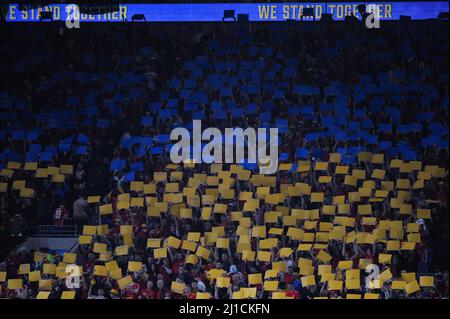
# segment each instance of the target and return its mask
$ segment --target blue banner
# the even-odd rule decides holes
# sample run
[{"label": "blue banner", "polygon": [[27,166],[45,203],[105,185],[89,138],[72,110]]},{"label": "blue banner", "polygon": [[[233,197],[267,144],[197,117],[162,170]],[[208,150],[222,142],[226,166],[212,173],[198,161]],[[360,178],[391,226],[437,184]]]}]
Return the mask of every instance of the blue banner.
[{"label": "blue banner", "polygon": [[[358,18],[357,7],[361,2],[346,3],[332,2],[313,3],[301,2],[296,3],[222,3],[210,4],[206,3],[196,4],[120,4],[118,12],[97,15],[81,14],[78,19],[82,22],[116,22],[131,21],[132,16],[136,14],[143,14],[148,22],[213,22],[222,21],[224,10],[235,10],[235,17],[239,14],[248,14],[250,21],[260,22],[267,21],[284,21],[289,19],[300,20],[302,9],[308,7],[313,7],[316,21],[320,18],[323,13],[331,13],[334,20],[342,20],[348,15],[355,13]],[[369,12],[375,12],[376,17],[381,20],[396,20],[403,15],[410,16],[416,20],[436,18],[440,12],[449,12],[449,3],[445,1],[435,1],[431,2],[370,2],[366,3]],[[11,4],[8,9],[7,16],[7,22],[28,22],[39,21],[40,11],[53,11],[53,20],[66,20],[68,16],[73,16],[73,5],[61,4],[54,4],[42,8],[20,11],[18,4]],[[305,20],[312,20],[312,18],[305,18]]]}]

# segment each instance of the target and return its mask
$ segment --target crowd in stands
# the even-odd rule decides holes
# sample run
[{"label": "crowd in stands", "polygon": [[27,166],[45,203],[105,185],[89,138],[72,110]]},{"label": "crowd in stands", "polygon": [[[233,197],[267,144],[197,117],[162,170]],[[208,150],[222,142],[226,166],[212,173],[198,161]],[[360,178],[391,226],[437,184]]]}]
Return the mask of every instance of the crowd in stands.
[{"label": "crowd in stands", "polygon": [[[448,298],[448,22],[416,21],[407,23],[392,22],[375,31],[341,23],[336,25],[306,24],[299,28],[279,24],[260,26],[201,26],[91,25],[72,32],[53,26],[7,26],[0,50],[0,138],[0,231],[16,236],[25,235],[31,225],[77,225],[79,241],[76,251],[61,254],[44,249],[37,251],[16,248],[0,266],[0,297],[12,298],[149,299],[334,298],[431,299]],[[171,130],[176,127],[192,128],[192,119],[202,119],[202,127],[277,127],[279,131],[279,171],[272,175],[259,175],[257,163],[232,164],[172,163],[169,156]],[[79,265],[77,280],[68,277],[67,265]],[[380,276],[371,277],[365,268],[374,264]]]}]

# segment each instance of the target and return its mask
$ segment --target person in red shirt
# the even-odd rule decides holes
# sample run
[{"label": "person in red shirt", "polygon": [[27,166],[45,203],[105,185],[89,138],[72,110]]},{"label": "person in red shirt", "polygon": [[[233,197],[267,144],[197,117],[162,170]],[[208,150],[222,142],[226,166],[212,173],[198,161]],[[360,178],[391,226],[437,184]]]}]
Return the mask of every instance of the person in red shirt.
[{"label": "person in red shirt", "polygon": [[300,299],[300,294],[294,287],[291,283],[287,285],[287,289],[285,293],[286,297],[294,297],[294,299]]},{"label": "person in red shirt", "polygon": [[166,295],[166,294],[168,291],[164,286],[164,281],[162,280],[158,280],[157,283],[156,295],[156,299],[165,299]]},{"label": "person in red shirt", "polygon": [[170,266],[168,258],[164,258],[163,261],[162,265],[160,264],[157,265],[158,278],[159,276],[163,281],[164,283],[168,283],[172,280],[169,279],[173,272],[172,268]]},{"label": "person in red shirt", "polygon": [[139,291],[139,284],[137,283],[133,283],[133,284],[126,288],[125,291],[125,299],[137,299]]},{"label": "person in red shirt", "polygon": [[147,242],[148,234],[147,226],[146,224],[142,224],[140,227],[140,228],[136,235],[136,241],[135,246],[138,252],[142,254],[145,250]]},{"label": "person in red shirt", "polygon": [[177,253],[174,254],[174,259],[175,259],[172,264],[172,269],[173,273],[178,274],[180,272],[180,268],[184,263],[183,259],[181,254],[177,252]]},{"label": "person in red shirt", "polygon": [[55,225],[60,226],[64,225],[64,221],[65,221],[69,214],[69,211],[63,206],[65,205],[61,205],[55,210],[54,219]]},{"label": "person in red shirt", "polygon": [[186,286],[184,290],[184,294],[185,298],[190,299],[196,299],[196,293],[194,292],[192,292],[191,288],[188,286]]},{"label": "person in red shirt", "polygon": [[148,281],[147,286],[139,291],[138,298],[139,299],[155,299],[155,292],[153,288],[153,283],[152,281]]},{"label": "person in red shirt", "polygon": [[295,278],[295,277],[293,273],[294,268],[291,266],[289,266],[286,273],[285,272],[284,278],[286,286],[294,282]]}]

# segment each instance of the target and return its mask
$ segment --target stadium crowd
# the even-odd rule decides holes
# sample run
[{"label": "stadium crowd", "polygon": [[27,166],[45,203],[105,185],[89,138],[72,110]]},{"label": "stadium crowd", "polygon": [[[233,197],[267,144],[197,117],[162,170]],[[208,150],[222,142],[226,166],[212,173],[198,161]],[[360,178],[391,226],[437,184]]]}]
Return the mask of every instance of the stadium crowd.
[{"label": "stadium crowd", "polygon": [[[85,25],[74,33],[55,26],[8,26],[1,48],[0,109],[1,132],[0,175],[1,208],[0,231],[23,236],[32,225],[76,225],[80,235],[76,252],[60,254],[46,250],[15,249],[0,266],[0,297],[13,298],[149,299],[242,298],[379,298],[448,299],[448,22],[388,22],[378,30],[367,30],[358,25],[295,24],[243,25],[150,27],[145,25]],[[169,160],[170,132],[175,127],[192,128],[192,119],[202,119],[202,127],[278,127],[280,134],[280,168],[274,176],[259,176],[257,164],[174,164]],[[80,287],[71,287],[66,278],[68,264],[78,264]],[[376,264],[381,275],[367,283],[366,265]]]}]

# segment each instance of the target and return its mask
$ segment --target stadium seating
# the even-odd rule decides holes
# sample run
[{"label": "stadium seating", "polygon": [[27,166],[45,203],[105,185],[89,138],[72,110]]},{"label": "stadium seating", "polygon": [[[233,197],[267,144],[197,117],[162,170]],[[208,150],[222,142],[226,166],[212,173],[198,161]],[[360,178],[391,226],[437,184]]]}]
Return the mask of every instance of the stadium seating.
[{"label": "stadium seating", "polygon": [[[17,298],[165,299],[328,298],[440,298],[448,296],[448,22],[416,21],[403,24],[392,22],[373,32],[340,24],[307,24],[300,30],[274,23],[249,29],[238,25],[179,31],[176,26],[164,28],[84,25],[78,32],[61,36],[53,25],[38,26],[40,33],[24,25],[11,29],[1,49],[0,110],[1,131],[0,168],[1,215],[0,226],[4,233],[27,235],[28,226],[77,224],[79,238],[76,253],[15,249],[0,267],[0,297]],[[258,164],[175,164],[170,161],[170,131],[178,126],[192,129],[192,119],[202,120],[204,127],[278,127],[280,163],[276,175],[259,175]],[[80,266],[81,287],[66,287],[67,265]],[[379,268],[380,278],[366,286],[366,266],[372,264]],[[86,214],[86,219],[73,215],[76,200]],[[50,39],[41,50],[36,49],[44,39]]]}]

